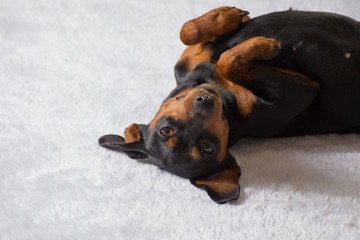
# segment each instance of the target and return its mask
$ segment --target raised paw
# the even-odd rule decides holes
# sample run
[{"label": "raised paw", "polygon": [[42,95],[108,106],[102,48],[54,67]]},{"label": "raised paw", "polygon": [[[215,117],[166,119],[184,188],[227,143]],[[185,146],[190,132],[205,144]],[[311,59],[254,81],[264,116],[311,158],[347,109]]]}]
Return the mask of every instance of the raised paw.
[{"label": "raised paw", "polygon": [[205,14],[195,19],[189,21],[184,24],[180,32],[180,37],[183,43],[187,45],[193,45],[199,43],[205,42],[212,41],[218,36],[226,34],[237,29],[240,23],[245,22],[249,19],[248,12],[234,7],[222,7],[212,10]]},{"label": "raised paw", "polygon": [[258,46],[261,48],[259,56],[260,57],[265,60],[269,60],[274,58],[275,57],[280,53],[281,49],[281,43],[278,41],[274,39],[266,38],[261,37],[259,40]]},{"label": "raised paw", "polygon": [[220,72],[224,77],[229,78],[236,78],[240,73],[244,78],[244,73],[248,73],[247,69],[248,69],[251,64],[249,63],[254,59],[260,59],[269,60],[275,57],[280,53],[281,49],[281,43],[274,39],[262,37],[261,36],[249,39],[230,49],[222,53],[218,61],[217,65]]}]

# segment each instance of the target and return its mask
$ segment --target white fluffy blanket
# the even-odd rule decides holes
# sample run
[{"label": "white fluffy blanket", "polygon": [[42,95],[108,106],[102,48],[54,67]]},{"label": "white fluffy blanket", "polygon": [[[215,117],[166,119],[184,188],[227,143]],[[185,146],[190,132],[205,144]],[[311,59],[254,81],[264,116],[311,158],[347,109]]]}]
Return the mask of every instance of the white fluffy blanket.
[{"label": "white fluffy blanket", "polygon": [[245,239],[360,239],[360,135],[332,135],[260,140],[244,139],[230,150],[242,169],[240,199],[229,204],[218,205],[211,201],[205,192],[194,187],[186,180],[169,174],[150,165],[138,163],[121,154],[100,148],[97,143],[98,136],[109,133],[123,133],[125,127],[134,122],[148,123],[170,90],[175,87],[173,67],[184,48],[179,39],[179,30],[184,22],[213,8],[225,5],[235,6],[248,10],[254,16],[277,10],[293,9],[333,11],[360,19],[359,0],[315,1],[259,1],[175,0],[171,1],[113,0],[33,0],[0,0],[0,239]]}]

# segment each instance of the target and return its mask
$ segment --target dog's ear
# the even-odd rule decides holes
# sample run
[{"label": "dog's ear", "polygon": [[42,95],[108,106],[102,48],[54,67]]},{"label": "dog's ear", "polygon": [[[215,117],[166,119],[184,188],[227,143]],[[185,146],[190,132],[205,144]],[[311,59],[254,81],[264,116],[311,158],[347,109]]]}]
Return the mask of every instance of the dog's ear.
[{"label": "dog's ear", "polygon": [[135,124],[131,124],[125,131],[125,138],[117,135],[105,135],[101,137],[98,141],[100,146],[104,147],[108,149],[121,152],[127,154],[130,158],[137,159],[143,159],[148,157],[148,151],[145,145],[144,140],[145,132],[149,125]]},{"label": "dog's ear", "polygon": [[124,134],[126,144],[127,143],[138,142],[142,140],[143,140],[145,134],[146,128],[147,130],[147,125],[139,124],[132,124],[126,128]]},{"label": "dog's ear", "polygon": [[202,189],[206,190],[206,191],[212,200],[219,204],[223,204],[233,200],[237,199],[240,193],[240,187],[238,182],[241,174],[241,170],[234,159],[228,151],[226,158],[231,158],[233,159],[233,163],[230,167],[206,177],[193,179],[190,180],[192,184]]}]

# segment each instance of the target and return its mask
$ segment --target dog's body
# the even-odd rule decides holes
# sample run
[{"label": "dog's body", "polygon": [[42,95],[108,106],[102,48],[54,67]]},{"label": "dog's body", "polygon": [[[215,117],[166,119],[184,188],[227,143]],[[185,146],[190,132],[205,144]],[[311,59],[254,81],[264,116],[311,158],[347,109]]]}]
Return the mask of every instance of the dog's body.
[{"label": "dog's body", "polygon": [[237,198],[239,194],[238,178],[240,174],[239,168],[227,149],[241,137],[274,137],[307,134],[360,132],[360,24],[354,20],[337,14],[289,11],[268,14],[249,20],[246,12],[238,9],[224,7],[209,12],[201,17],[185,23],[180,35],[183,42],[191,46],[186,49],[175,68],[177,87],[173,90],[149,125],[131,125],[125,132],[125,139],[115,135],[104,136],[99,141],[102,146],[123,152],[134,158],[150,158],[154,164],[168,171],[183,177],[189,178],[194,185],[205,188],[212,199],[220,204]]},{"label": "dog's body", "polygon": [[[310,87],[300,94],[298,98],[308,98],[310,93],[311,100],[305,105],[284,122],[269,113],[259,116],[256,106],[246,119],[235,119],[229,122],[231,139],[237,140],[244,136],[252,136],[259,137],[325,133],[332,132],[360,132],[360,28],[356,21],[335,14],[289,11],[285,12],[273,13],[249,20],[235,31],[208,44],[208,48],[213,50],[212,62],[218,61],[222,53],[247,40],[259,36],[275,39],[281,43],[281,52],[276,58],[269,60],[252,61],[262,65],[267,65],[290,70],[304,75],[314,81],[318,82],[320,86],[319,94],[312,95],[314,88]],[[268,89],[258,90],[254,83],[236,79],[240,85],[244,86],[264,100],[279,93],[267,93],[274,88],[268,84],[281,84],[286,86],[286,81],[292,81],[293,77],[282,72],[269,69],[263,70],[263,75],[261,79],[251,79],[257,81],[261,88],[268,87]],[[211,73],[206,66],[199,66],[183,77],[178,77],[179,86],[191,78],[190,83],[196,78],[203,78],[204,72]],[[185,75],[179,72],[184,71],[179,65],[184,64],[180,62],[175,70],[177,76]],[[300,90],[296,88],[286,90],[295,95]],[[206,82],[213,83],[214,79],[211,75]],[[234,116],[234,109],[230,113]],[[291,108],[297,107],[291,104]],[[273,76],[279,74],[283,76]],[[284,78],[279,80],[274,78]]]}]

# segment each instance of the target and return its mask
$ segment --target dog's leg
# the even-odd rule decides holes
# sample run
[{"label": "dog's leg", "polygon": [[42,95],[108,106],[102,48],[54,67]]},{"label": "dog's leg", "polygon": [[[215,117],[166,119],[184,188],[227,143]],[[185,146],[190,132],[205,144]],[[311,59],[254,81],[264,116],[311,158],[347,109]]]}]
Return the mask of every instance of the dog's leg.
[{"label": "dog's leg", "polygon": [[196,66],[202,63],[211,63],[212,54],[212,50],[209,42],[215,40],[216,37],[233,31],[238,27],[240,23],[249,20],[248,12],[232,7],[222,7],[213,10],[195,19],[186,22],[183,26],[180,33],[180,37],[184,44],[190,45],[183,53],[175,68],[175,74],[177,85],[184,81],[188,75],[188,73],[194,70]]},{"label": "dog's leg", "polygon": [[270,60],[278,55],[281,49],[281,43],[275,40],[263,37],[254,37],[222,53],[217,63],[219,72],[227,79],[231,80],[234,79],[241,79],[245,80],[253,77],[250,76],[252,68],[254,68],[254,64],[253,66],[250,61],[256,58],[261,58],[266,60]]},{"label": "dog's leg", "polygon": [[[315,99],[318,94],[320,87],[318,83],[299,73],[290,70],[262,65],[252,64],[251,60],[260,58],[267,60],[276,57],[279,53],[281,49],[280,43],[273,39],[269,39],[262,37],[255,37],[244,42],[231,49],[228,50],[221,55],[215,70],[218,74],[217,79],[218,83],[233,92],[237,100],[239,111],[243,116],[256,115],[255,119],[260,123],[256,126],[267,126],[258,131],[268,132],[269,136],[285,124],[307,108],[311,102]],[[247,91],[237,91],[238,86],[244,87]],[[245,92],[247,97],[244,97]]]},{"label": "dog's leg", "polygon": [[215,37],[229,33],[237,29],[240,23],[249,20],[249,17],[247,16],[248,12],[234,7],[222,7],[212,10],[205,14],[195,19],[190,20],[183,25],[180,33],[180,37],[183,43],[187,45],[193,45],[204,42],[213,41]]},{"label": "dog's leg", "polygon": [[187,77],[189,72],[193,71],[198,64],[203,63],[211,63],[212,54],[212,50],[210,46],[205,43],[198,43],[200,44],[190,46],[186,48],[176,65],[174,71],[177,84],[179,84],[184,81]]}]

